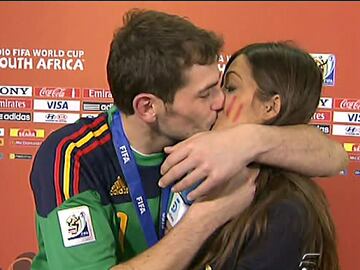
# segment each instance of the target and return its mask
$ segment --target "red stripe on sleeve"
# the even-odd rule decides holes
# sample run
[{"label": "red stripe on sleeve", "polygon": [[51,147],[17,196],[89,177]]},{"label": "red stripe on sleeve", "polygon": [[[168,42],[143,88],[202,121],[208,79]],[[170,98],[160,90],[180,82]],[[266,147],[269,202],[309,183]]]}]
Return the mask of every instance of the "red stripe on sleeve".
[{"label": "red stripe on sleeve", "polygon": [[60,184],[60,171],[62,154],[62,150],[65,144],[69,141],[76,139],[81,136],[89,129],[93,128],[105,120],[106,120],[106,115],[102,116],[104,117],[100,117],[90,124],[84,126],[76,132],[62,139],[56,149],[55,163],[54,174],[54,183],[55,187],[56,197],[57,206],[60,206],[63,202],[61,189]]},{"label": "red stripe on sleeve", "polygon": [[111,135],[109,132],[108,134],[101,139],[102,140],[97,140],[92,143],[85,148],[78,151],[75,156],[74,158],[75,162],[74,167],[74,187],[73,185],[74,191],[73,189],[74,195],[75,195],[79,193],[79,189],[80,171],[80,159],[82,156],[87,154],[96,148],[106,143],[111,140]]}]

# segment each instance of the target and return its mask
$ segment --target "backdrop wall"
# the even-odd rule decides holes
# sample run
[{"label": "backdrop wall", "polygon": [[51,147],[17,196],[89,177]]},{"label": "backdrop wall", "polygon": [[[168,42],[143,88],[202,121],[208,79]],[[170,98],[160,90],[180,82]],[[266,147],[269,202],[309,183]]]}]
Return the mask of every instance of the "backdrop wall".
[{"label": "backdrop wall", "polygon": [[33,158],[39,145],[49,133],[68,122],[73,122],[82,115],[96,114],[108,107],[111,101],[106,80],[106,63],[109,45],[114,31],[122,22],[123,13],[133,7],[154,9],[189,17],[195,24],[223,34],[226,44],[219,61],[219,70],[223,69],[231,52],[247,43],[278,40],[293,40],[301,47],[311,52],[325,71],[323,97],[312,122],[335,140],[343,143],[351,158],[349,168],[336,177],[317,180],[327,194],[337,227],[341,265],[343,270],[360,270],[360,219],[358,215],[360,211],[360,94],[358,88],[360,81],[359,63],[360,33],[360,3],[352,2],[88,2],[81,3],[72,2],[0,2],[0,149],[0,211],[2,216],[0,226],[0,269],[29,269],[31,258],[37,251],[34,221],[34,203],[28,179]]}]

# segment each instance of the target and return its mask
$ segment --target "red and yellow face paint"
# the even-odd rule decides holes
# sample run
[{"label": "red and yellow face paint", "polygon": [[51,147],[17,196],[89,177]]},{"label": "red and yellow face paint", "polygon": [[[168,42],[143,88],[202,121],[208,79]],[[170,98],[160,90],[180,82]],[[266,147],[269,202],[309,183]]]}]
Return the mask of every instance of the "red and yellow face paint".
[{"label": "red and yellow face paint", "polygon": [[225,114],[229,121],[233,123],[237,123],[239,118],[240,118],[243,107],[243,106],[237,98],[237,96],[232,96],[230,101],[229,104],[225,110]]}]

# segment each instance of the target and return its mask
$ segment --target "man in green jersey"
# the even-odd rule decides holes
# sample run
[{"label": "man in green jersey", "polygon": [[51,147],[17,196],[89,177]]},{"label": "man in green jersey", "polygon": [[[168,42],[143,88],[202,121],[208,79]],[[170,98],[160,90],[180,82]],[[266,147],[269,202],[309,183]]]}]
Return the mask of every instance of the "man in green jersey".
[{"label": "man in green jersey", "polygon": [[[160,166],[164,158],[163,149],[198,132],[210,130],[216,120],[218,112],[223,108],[224,96],[218,84],[219,76],[216,59],[222,46],[222,40],[216,34],[197,27],[185,19],[160,12],[132,10],[125,15],[124,26],[117,30],[111,44],[107,68],[109,86],[113,96],[115,106],[95,119],[81,119],[52,133],[40,147],[35,159],[31,173],[31,183],[36,204],[36,220],[39,251],[32,264],[32,269],[139,269],[185,269],[202,244],[216,229],[241,211],[251,202],[254,192],[254,181],[257,171],[244,172],[240,175],[246,183],[241,185],[234,180],[230,189],[211,195],[212,200],[196,201],[179,224],[163,238],[164,221],[170,189],[161,189],[157,184],[160,177]],[[325,162],[330,163],[329,168],[342,162],[341,151],[338,159],[329,160],[327,149],[335,144],[313,130],[313,137],[293,136],[292,143],[282,150],[299,157],[296,162],[289,164],[279,159],[279,166],[283,163],[295,170],[300,162],[319,166]],[[299,145],[311,145],[315,148],[318,140],[324,141],[325,148],[317,149],[319,161],[307,156],[306,149],[299,149]],[[288,129],[279,128],[272,134],[282,137],[287,136]],[[274,149],[263,158],[264,163],[279,153]],[[271,145],[271,140],[259,143],[259,148]],[[255,155],[261,159],[261,151]],[[248,156],[247,160],[253,160],[254,156]]]}]

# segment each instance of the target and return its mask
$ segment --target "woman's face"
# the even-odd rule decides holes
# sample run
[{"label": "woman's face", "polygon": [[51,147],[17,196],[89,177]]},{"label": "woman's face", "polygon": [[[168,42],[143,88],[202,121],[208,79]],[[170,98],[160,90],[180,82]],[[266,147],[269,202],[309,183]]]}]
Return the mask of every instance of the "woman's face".
[{"label": "woman's face", "polygon": [[224,109],[219,115],[218,119],[215,126],[215,129],[219,129],[228,128],[243,123],[262,123],[266,120],[263,117],[263,111],[265,107],[264,103],[258,99],[256,92],[258,87],[254,79],[253,80],[251,69],[246,56],[240,55],[232,62],[225,75],[223,86],[226,98],[225,102]]}]

